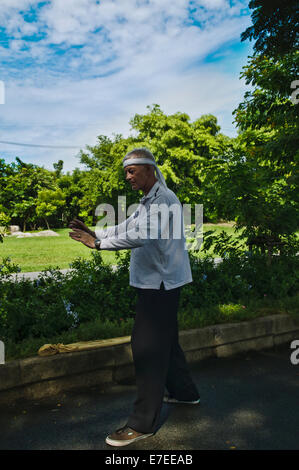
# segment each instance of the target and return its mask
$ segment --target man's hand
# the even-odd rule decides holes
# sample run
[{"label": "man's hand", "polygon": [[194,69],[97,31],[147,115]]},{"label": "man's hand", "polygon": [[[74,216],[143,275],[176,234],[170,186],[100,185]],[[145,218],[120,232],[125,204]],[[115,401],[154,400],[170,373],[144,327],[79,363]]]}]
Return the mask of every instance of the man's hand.
[{"label": "man's hand", "polygon": [[96,238],[84,231],[76,228],[73,228],[74,231],[69,233],[69,236],[74,240],[81,242],[86,246],[90,248],[95,249],[95,244],[94,246],[95,239]]},{"label": "man's hand", "polygon": [[69,224],[69,228],[74,229],[78,229],[87,233],[95,238],[97,238],[96,237],[95,233],[88,228],[83,222],[75,218]]}]

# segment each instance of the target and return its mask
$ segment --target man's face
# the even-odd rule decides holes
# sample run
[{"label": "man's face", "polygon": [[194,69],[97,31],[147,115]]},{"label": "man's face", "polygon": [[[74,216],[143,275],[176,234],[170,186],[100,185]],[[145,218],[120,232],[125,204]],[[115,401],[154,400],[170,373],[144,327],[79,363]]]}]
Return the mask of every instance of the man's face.
[{"label": "man's face", "polygon": [[139,190],[145,187],[147,181],[149,176],[149,172],[147,167],[144,165],[130,165],[124,168],[126,181],[130,183],[133,190]]}]

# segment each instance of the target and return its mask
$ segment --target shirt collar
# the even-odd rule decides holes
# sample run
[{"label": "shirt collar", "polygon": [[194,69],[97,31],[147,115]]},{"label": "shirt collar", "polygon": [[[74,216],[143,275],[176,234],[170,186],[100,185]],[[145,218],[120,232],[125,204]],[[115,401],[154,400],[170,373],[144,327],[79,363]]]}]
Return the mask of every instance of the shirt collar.
[{"label": "shirt collar", "polygon": [[152,187],[148,193],[148,194],[142,197],[140,201],[140,203],[142,203],[147,199],[149,199],[153,197],[157,190],[160,186],[159,181],[156,181],[156,182]]}]

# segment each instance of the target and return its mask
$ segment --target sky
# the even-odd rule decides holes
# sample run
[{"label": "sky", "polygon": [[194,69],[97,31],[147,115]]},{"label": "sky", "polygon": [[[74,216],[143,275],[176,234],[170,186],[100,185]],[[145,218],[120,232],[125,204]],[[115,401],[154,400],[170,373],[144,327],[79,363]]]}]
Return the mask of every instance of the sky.
[{"label": "sky", "polygon": [[239,75],[253,49],[250,43],[240,41],[240,35],[251,23],[247,0],[55,0],[46,1],[26,0],[1,0],[0,9],[0,111],[0,156],[8,163],[14,161],[16,156],[27,162],[53,169],[53,163],[60,159],[64,161],[64,171],[71,171],[76,167],[83,168],[79,159],[79,150],[96,144],[98,135],[122,134],[126,138],[130,133],[129,121],[136,113],[146,114],[148,105],[158,104],[166,114],[181,112],[187,113],[192,121],[207,113],[216,115],[222,132],[230,136],[236,135],[232,112],[242,100],[247,87]]}]

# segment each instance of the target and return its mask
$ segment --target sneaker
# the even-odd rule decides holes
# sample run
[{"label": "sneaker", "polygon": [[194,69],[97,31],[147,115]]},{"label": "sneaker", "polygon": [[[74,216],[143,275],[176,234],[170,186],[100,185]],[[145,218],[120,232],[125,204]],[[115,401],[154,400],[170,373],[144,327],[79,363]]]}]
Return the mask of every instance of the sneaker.
[{"label": "sneaker", "polygon": [[107,437],[105,441],[106,443],[112,446],[124,446],[153,435],[153,433],[140,433],[127,426],[124,426],[124,427],[107,436]]},{"label": "sneaker", "polygon": [[194,405],[196,404],[200,404],[200,398],[199,398],[196,400],[191,401],[189,400],[179,400],[175,398],[169,396],[165,396],[163,399],[164,404],[165,403],[174,404],[190,404]]}]

